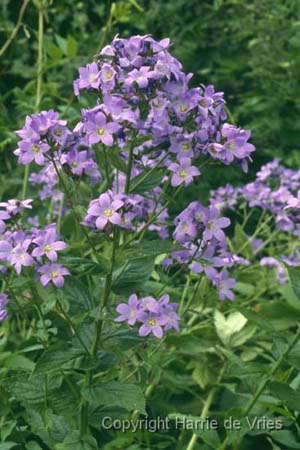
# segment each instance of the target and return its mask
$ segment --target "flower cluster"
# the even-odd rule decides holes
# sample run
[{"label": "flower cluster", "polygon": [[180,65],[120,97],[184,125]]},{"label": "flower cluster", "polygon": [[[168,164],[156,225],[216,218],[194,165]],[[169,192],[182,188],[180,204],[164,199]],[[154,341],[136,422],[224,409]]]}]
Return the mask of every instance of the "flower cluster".
[{"label": "flower cluster", "polygon": [[[241,187],[234,188],[230,184],[211,192],[210,203],[221,211],[228,209],[234,210],[242,203],[246,203],[250,209],[259,208],[269,215],[278,231],[295,236],[300,236],[300,171],[287,168],[281,165],[279,160],[275,159],[265,165],[257,172],[255,180]],[[255,254],[261,258],[260,263],[262,267],[275,268],[277,279],[281,285],[287,282],[287,277],[283,262],[288,265],[293,266],[300,266],[300,257],[297,249],[290,255],[282,255],[280,260],[262,254],[261,250],[264,246],[264,242],[250,239]],[[258,245],[254,244],[258,241]]]},{"label": "flower cluster", "polygon": [[41,201],[50,198],[56,200],[60,200],[60,193],[55,187],[58,183],[58,173],[62,170],[73,177],[81,177],[85,175],[94,183],[100,180],[100,173],[97,165],[94,159],[94,153],[90,146],[86,137],[80,132],[75,130],[71,131],[68,127],[66,121],[59,118],[59,114],[52,110],[39,112],[38,114],[27,116],[24,127],[16,132],[20,139],[17,150],[13,153],[18,156],[18,162],[21,164],[28,164],[34,162],[43,168],[39,172],[31,174],[30,180],[33,185],[42,185],[40,192]]},{"label": "flower cluster", "polygon": [[235,284],[235,280],[231,278],[226,268],[232,267],[235,264],[247,264],[247,261],[230,253],[227,247],[226,238],[223,229],[230,225],[230,220],[226,217],[220,217],[219,211],[215,206],[204,207],[200,202],[193,202],[175,218],[175,228],[173,236],[176,241],[185,247],[185,250],[173,252],[172,259],[177,262],[187,264],[192,272],[197,273],[203,273],[217,288],[221,300],[228,299],[233,300],[234,296],[232,289]]},{"label": "flower cluster", "polygon": [[132,294],[129,298],[127,303],[120,303],[116,308],[119,315],[115,320],[117,322],[127,322],[130,326],[134,326],[137,323],[141,324],[139,331],[139,336],[146,336],[151,333],[158,338],[162,338],[164,333],[174,328],[175,330],[179,331],[179,322],[180,318],[176,312],[178,305],[175,303],[170,303],[169,295],[164,295],[157,300],[150,296],[139,299],[136,294]]},{"label": "flower cluster", "polygon": [[68,270],[57,262],[59,251],[64,250],[67,246],[65,242],[58,239],[56,228],[56,224],[51,224],[42,229],[34,227],[25,231],[19,227],[18,216],[25,208],[31,208],[31,204],[32,200],[16,201],[18,200],[8,200],[10,201],[0,203],[0,207],[4,208],[2,211],[6,216],[0,239],[0,259],[6,266],[12,266],[19,276],[25,267],[34,267],[42,285],[46,286],[51,282],[57,287],[62,287],[64,283],[64,276],[69,274]]},{"label": "flower cluster", "polygon": [[[145,168],[143,156],[148,155],[150,149],[152,159],[159,159],[165,155],[164,165],[171,173],[171,186],[188,185],[200,174],[199,169],[191,164],[203,154],[228,164],[238,162],[246,171],[247,163],[254,148],[248,141],[251,133],[225,123],[226,116],[224,105],[223,93],[214,91],[213,86],[190,88],[189,83],[193,75],[183,73],[181,63],[169,53],[170,42],[167,38],[159,42],[148,36],[135,36],[128,39],[115,38],[111,44],[105,47],[97,57],[96,61],[79,70],[79,78],[73,83],[76,96],[83,90],[93,91],[98,95],[99,103],[96,107],[82,112],[82,122],[76,127],[84,132],[90,144],[100,144],[110,147],[115,145],[124,150],[133,142],[135,159],[135,166]],[[136,146],[133,138],[142,144]],[[126,160],[127,152],[120,155]],[[149,167],[150,161],[145,165]]]},{"label": "flower cluster", "polygon": [[[104,231],[110,233],[113,225],[123,228],[125,230],[138,230],[145,224],[145,220],[158,210],[159,212],[160,204],[155,204],[154,200],[148,199],[140,195],[134,195],[116,194],[113,189],[101,194],[98,198],[91,201],[88,208],[87,214],[84,220],[83,225],[90,227],[96,230]],[[149,226],[149,230],[156,231],[162,239],[168,236],[168,232],[166,222],[167,212],[165,211],[157,215],[156,220]]]}]

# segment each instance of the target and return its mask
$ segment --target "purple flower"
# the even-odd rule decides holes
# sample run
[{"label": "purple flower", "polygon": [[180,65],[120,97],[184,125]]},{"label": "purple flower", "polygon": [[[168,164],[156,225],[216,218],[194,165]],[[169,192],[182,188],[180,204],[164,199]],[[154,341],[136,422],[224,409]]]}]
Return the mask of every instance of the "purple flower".
[{"label": "purple flower", "polygon": [[21,243],[16,245],[11,252],[10,264],[14,266],[17,273],[20,274],[23,266],[26,267],[34,265],[34,260],[28,251],[29,247],[31,244],[31,239],[26,239]]},{"label": "purple flower", "polygon": [[164,295],[158,300],[152,297],[145,297],[141,299],[138,299],[136,294],[132,294],[129,298],[128,304],[124,303],[119,304],[116,309],[120,315],[114,320],[117,322],[126,322],[132,326],[137,323],[143,323],[139,330],[139,336],[146,336],[151,333],[158,338],[162,338],[164,331],[167,331],[173,328],[179,332],[179,323],[180,317],[177,315],[176,310],[178,306],[176,303],[170,303],[169,295]]},{"label": "purple flower", "polygon": [[40,277],[41,284],[45,287],[46,286],[52,281],[52,282],[55,286],[59,288],[63,286],[64,284],[64,276],[70,275],[70,274],[69,270],[62,266],[62,265],[54,263],[50,263],[52,264],[46,264],[38,268],[37,272],[41,274]]},{"label": "purple flower", "polygon": [[140,302],[138,299],[136,294],[133,294],[129,297],[128,304],[124,303],[119,304],[116,309],[120,316],[115,319],[116,322],[120,322],[127,321],[128,324],[132,326],[136,324],[137,319],[137,315],[139,310]]},{"label": "purple flower", "polygon": [[9,216],[8,212],[4,211],[0,211],[0,233],[1,235],[4,231],[6,227],[6,225],[4,221],[10,219],[10,214]]},{"label": "purple flower", "polygon": [[203,233],[203,238],[208,241],[214,237],[219,241],[225,241],[225,235],[222,229],[228,227],[230,224],[230,219],[226,217],[219,217],[219,212],[217,208],[213,207],[209,207],[208,211],[206,213],[205,229]]},{"label": "purple flower", "polygon": [[167,322],[166,318],[159,315],[148,312],[143,312],[139,314],[139,320],[144,324],[140,327],[139,331],[139,335],[142,336],[146,336],[153,332],[154,337],[161,338],[163,337],[163,327]]},{"label": "purple flower", "polygon": [[22,164],[28,164],[34,161],[39,165],[43,165],[45,162],[45,158],[44,154],[47,153],[50,147],[47,143],[40,142],[22,141],[19,144],[19,148],[14,152],[19,158],[19,162]]},{"label": "purple flower", "polygon": [[11,244],[8,242],[4,240],[0,241],[0,260],[6,261],[10,261],[12,252],[13,249]]},{"label": "purple flower", "polygon": [[32,205],[31,204],[33,200],[31,199],[27,199],[22,201],[14,199],[11,199],[6,202],[0,202],[0,207],[4,207],[9,214],[13,216],[14,216],[20,213],[26,209],[32,209]]},{"label": "purple flower", "polygon": [[94,144],[101,141],[104,145],[111,146],[113,145],[114,138],[113,137],[113,133],[115,133],[121,128],[118,124],[114,122],[107,122],[107,118],[103,112],[99,112],[87,122],[86,122],[85,126],[87,130],[90,144]]},{"label": "purple flower", "polygon": [[115,225],[122,226],[122,220],[121,215],[117,212],[125,203],[117,196],[114,197],[111,192],[110,192],[99,195],[101,196],[97,199],[92,201],[88,209],[88,215],[86,219],[90,216],[95,219],[95,226],[102,231],[109,222]]},{"label": "purple flower", "polygon": [[[93,63],[89,64],[88,63],[86,67],[83,67],[79,68],[79,79],[77,84],[78,90],[82,89],[91,88],[98,89],[100,84],[100,74],[97,63],[93,62]],[[78,95],[77,91],[74,95]]]},{"label": "purple flower", "polygon": [[287,205],[286,208],[300,208],[300,189],[296,197],[290,196],[287,201]]},{"label": "purple flower", "polygon": [[232,288],[233,288],[236,282],[234,278],[229,278],[228,272],[226,270],[222,271],[214,281],[217,287],[219,296],[221,300],[225,300],[226,298],[230,300],[234,300],[234,293],[232,292]]},{"label": "purple flower", "polygon": [[179,164],[175,163],[170,164],[169,169],[170,170],[174,173],[171,180],[172,187],[176,187],[182,184],[186,186],[192,183],[194,177],[200,175],[200,171],[194,166],[191,165],[191,159],[187,158],[181,158],[179,162]]},{"label": "purple flower", "polygon": [[6,294],[2,293],[0,293],[0,322],[2,322],[7,316],[7,312],[5,308],[5,307],[7,303],[8,296]]},{"label": "purple flower", "polygon": [[169,295],[166,294],[161,297],[158,301],[165,319],[165,321],[164,330],[167,331],[173,328],[178,332],[179,332],[179,325],[180,317],[176,312],[177,307],[178,309],[178,304],[176,303],[170,303],[170,300]]},{"label": "purple flower", "polygon": [[128,76],[125,81],[125,86],[130,87],[133,83],[137,84],[139,88],[145,88],[148,86],[149,80],[151,77],[152,79],[154,75],[155,77],[155,72],[151,71],[149,67],[141,67],[139,70],[135,69],[128,73]]},{"label": "purple flower", "polygon": [[33,243],[38,246],[33,250],[32,255],[34,257],[40,257],[45,255],[50,261],[55,262],[57,259],[57,251],[64,250],[67,246],[65,242],[61,241],[57,241],[57,236],[55,228],[52,227],[47,230],[40,232],[37,238],[33,239]]},{"label": "purple flower", "polygon": [[110,64],[104,63],[101,69],[100,74],[101,83],[104,88],[107,88],[112,89],[115,85],[115,80],[116,72]]}]

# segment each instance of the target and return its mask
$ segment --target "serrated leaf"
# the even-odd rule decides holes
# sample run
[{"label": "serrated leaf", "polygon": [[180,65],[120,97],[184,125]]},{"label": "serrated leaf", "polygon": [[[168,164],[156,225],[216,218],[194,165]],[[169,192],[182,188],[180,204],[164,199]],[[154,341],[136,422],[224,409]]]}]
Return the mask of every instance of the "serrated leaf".
[{"label": "serrated leaf", "polygon": [[113,278],[112,289],[116,294],[125,295],[129,294],[141,288],[151,275],[154,269],[154,257],[144,257],[137,257],[133,259],[127,261],[120,267],[115,269],[113,273]]},{"label": "serrated leaf", "polygon": [[278,382],[273,382],[269,384],[269,388],[272,394],[277,398],[282,401],[283,404],[289,408],[294,411],[298,411],[300,408],[300,392],[296,391],[286,384]]},{"label": "serrated leaf", "polygon": [[111,381],[111,382],[98,385],[94,387],[87,387],[82,389],[82,395],[86,400],[102,406],[119,406],[129,411],[138,410],[140,413],[145,414],[145,400],[144,395],[140,387],[136,385],[127,383],[123,383],[116,381]]},{"label": "serrated leaf", "polygon": [[63,443],[55,445],[54,450],[98,450],[98,447],[97,442],[93,436],[89,435],[82,435],[79,431],[75,431],[71,433],[65,438],[65,439]]},{"label": "serrated leaf", "polygon": [[8,357],[5,361],[4,365],[9,369],[15,370],[18,369],[31,371],[35,368],[35,363],[28,358],[24,356],[16,354],[13,354]]},{"label": "serrated leaf", "polygon": [[77,359],[84,354],[84,350],[79,348],[70,347],[64,346],[58,345],[60,346],[54,346],[46,351],[41,357],[38,361],[35,368],[35,373],[47,373],[63,370],[65,366],[69,367],[72,366],[72,362]]}]

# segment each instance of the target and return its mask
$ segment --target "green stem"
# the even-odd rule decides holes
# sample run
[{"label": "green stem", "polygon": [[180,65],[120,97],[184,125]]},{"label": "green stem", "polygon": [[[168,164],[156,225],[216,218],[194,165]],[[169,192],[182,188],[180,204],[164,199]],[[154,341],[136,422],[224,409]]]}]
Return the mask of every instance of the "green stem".
[{"label": "green stem", "polygon": [[22,24],[23,17],[28,4],[30,0],[24,0],[20,10],[16,25],[11,33],[9,37],[3,45],[0,50],[0,57],[1,57],[13,41],[15,38]]},{"label": "green stem", "polygon": [[127,165],[126,176],[125,190],[125,194],[128,194],[130,189],[131,174],[134,156],[134,146],[132,143],[129,149],[129,156]]},{"label": "green stem", "polygon": [[[102,296],[101,305],[101,316],[103,316],[103,313],[107,305],[108,300],[110,295],[112,283],[116,252],[119,242],[119,236],[116,230],[114,230],[113,242],[113,246],[111,260],[111,266],[110,271],[105,278],[105,282]],[[101,335],[103,323],[103,318],[102,318],[96,322],[96,337],[93,348],[92,353],[95,357],[96,356],[99,343]]]},{"label": "green stem", "polygon": [[[213,401],[218,388],[218,384],[219,384],[222,378],[226,368],[226,367],[225,363],[219,375],[215,386],[211,388],[211,389],[207,397],[202,410],[200,417],[201,419],[205,419],[208,416],[211,405]],[[190,440],[186,449],[187,450],[193,450],[197,442],[197,440],[199,436],[196,434],[194,432]]]},{"label": "green stem", "polygon": [[[39,2],[38,7],[38,47],[37,64],[36,87],[35,110],[35,112],[38,112],[41,100],[42,85],[43,79],[42,80],[43,64],[43,55],[44,21],[44,13],[43,6],[41,2]],[[22,197],[23,201],[26,198],[28,185],[29,173],[29,165],[26,165],[25,168],[22,186]]]}]

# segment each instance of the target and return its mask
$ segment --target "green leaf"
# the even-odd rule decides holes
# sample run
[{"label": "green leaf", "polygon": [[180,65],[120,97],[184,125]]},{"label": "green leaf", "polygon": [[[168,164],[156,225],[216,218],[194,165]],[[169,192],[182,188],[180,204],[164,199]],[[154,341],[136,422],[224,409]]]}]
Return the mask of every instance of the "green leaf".
[{"label": "green leaf", "polygon": [[293,431],[285,430],[273,430],[275,431],[270,431],[269,434],[274,441],[284,445],[286,448],[291,449],[300,449],[300,445],[299,441],[296,440],[296,438],[292,432]]},{"label": "green leaf", "polygon": [[24,356],[16,354],[13,354],[8,357],[5,361],[4,365],[9,369],[15,370],[18,369],[26,370],[31,371],[35,368],[35,363],[28,358]]},{"label": "green leaf", "polygon": [[12,442],[6,441],[8,442],[0,443],[0,450],[9,450],[14,447],[20,444]]},{"label": "green leaf", "polygon": [[77,279],[73,277],[67,277],[64,286],[61,291],[63,295],[69,301],[70,307],[70,311],[69,311],[71,315],[83,314],[85,312],[89,311],[92,307],[92,303],[86,286]]},{"label": "green leaf", "polygon": [[31,442],[26,443],[25,449],[28,450],[42,450],[42,449],[38,443],[34,441],[29,441]]},{"label": "green leaf", "polygon": [[299,411],[300,409],[300,392],[296,391],[290,387],[286,384],[278,382],[274,382],[270,383],[269,388],[272,394],[277,398],[282,401],[283,404],[289,408],[294,411]]},{"label": "green leaf", "polygon": [[123,383],[116,381],[111,381],[111,382],[98,385],[94,387],[86,387],[82,389],[82,394],[85,399],[98,405],[109,406],[119,406],[129,411],[138,410],[140,413],[145,414],[145,399],[142,390],[138,385]]},{"label": "green leaf", "polygon": [[70,35],[68,35],[67,40],[67,54],[69,57],[73,57],[76,56],[78,48],[78,45],[76,40]]},{"label": "green leaf", "polygon": [[126,173],[127,168],[125,163],[121,157],[120,158],[120,154],[119,149],[114,147],[115,148],[110,149],[110,151],[106,153],[107,157],[109,161],[113,166],[114,167],[124,173]]},{"label": "green leaf", "polygon": [[[247,322],[247,318],[239,312],[233,312],[226,318],[220,311],[216,310],[215,314],[214,319],[216,330],[218,335],[222,341],[226,346],[233,345],[233,339],[245,326]],[[241,340],[242,344],[244,341],[242,338]],[[237,345],[237,343],[234,344]]]},{"label": "green leaf", "polygon": [[66,39],[58,35],[55,35],[55,39],[57,43],[63,54],[67,56],[68,54],[68,44]]},{"label": "green leaf", "polygon": [[142,193],[151,191],[151,190],[159,185],[165,173],[166,172],[162,169],[155,169],[157,170],[149,169],[151,170],[146,170],[144,171],[133,179],[131,184],[130,191],[132,193]]},{"label": "green leaf", "polygon": [[133,259],[128,260],[120,267],[115,269],[113,273],[113,278],[112,289],[116,294],[125,295],[129,294],[141,288],[151,275],[154,269],[154,258],[142,256],[143,257],[137,257]]},{"label": "green leaf", "polygon": [[71,433],[65,438],[65,439],[63,443],[55,445],[54,450],[98,450],[98,447],[96,439],[93,436],[89,435],[82,435],[79,431],[75,431]]},{"label": "green leaf", "polygon": [[38,361],[35,368],[35,373],[46,373],[58,371],[68,368],[72,367],[74,361],[84,354],[84,350],[79,348],[69,347],[65,345],[63,346],[60,344],[48,349],[41,357]]},{"label": "green leaf", "polygon": [[235,226],[234,240],[236,253],[237,252],[248,259],[251,259],[253,256],[253,252],[249,238],[244,231],[242,227],[238,222]]},{"label": "green leaf", "polygon": [[300,268],[298,267],[292,267],[287,265],[286,267],[288,272],[288,273],[292,288],[296,296],[300,303]]}]

